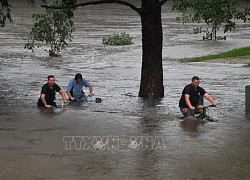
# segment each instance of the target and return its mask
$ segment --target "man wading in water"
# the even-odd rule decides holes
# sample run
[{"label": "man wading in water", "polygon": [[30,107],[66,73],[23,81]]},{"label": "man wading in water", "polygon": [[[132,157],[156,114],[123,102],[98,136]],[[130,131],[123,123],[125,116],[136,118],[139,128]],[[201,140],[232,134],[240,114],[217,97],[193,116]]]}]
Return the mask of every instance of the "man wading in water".
[{"label": "man wading in water", "polygon": [[49,76],[48,77],[48,83],[44,84],[41,91],[40,97],[38,101],[38,107],[45,107],[47,108],[56,107],[56,103],[54,102],[55,98],[56,92],[59,92],[62,97],[65,104],[67,103],[66,95],[65,94],[61,89],[55,82],[55,77],[51,75]]},{"label": "man wading in water", "polygon": [[69,97],[71,101],[78,101],[83,98],[86,98],[85,93],[83,91],[83,86],[88,87],[90,92],[90,94],[88,95],[92,96],[93,94],[93,90],[92,86],[87,80],[83,79],[81,74],[79,73],[75,75],[75,78],[69,81],[67,89],[67,94]]},{"label": "man wading in water", "polygon": [[204,106],[200,104],[199,99],[202,99],[200,98],[204,97],[209,101],[215,106],[217,105],[217,103],[203,88],[199,86],[199,77],[195,76],[192,79],[192,83],[186,86],[185,87],[182,93],[182,96],[179,102],[179,104],[180,110],[185,117],[191,116],[195,116],[195,114],[198,114],[203,112],[203,109],[202,109]]}]

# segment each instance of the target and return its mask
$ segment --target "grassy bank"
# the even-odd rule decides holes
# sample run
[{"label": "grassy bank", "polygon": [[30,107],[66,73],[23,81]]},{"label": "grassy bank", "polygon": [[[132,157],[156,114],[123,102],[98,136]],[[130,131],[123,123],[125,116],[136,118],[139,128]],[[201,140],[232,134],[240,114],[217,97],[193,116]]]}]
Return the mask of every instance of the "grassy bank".
[{"label": "grassy bank", "polygon": [[[200,62],[208,60],[218,59],[233,58],[239,57],[248,56],[250,55],[250,45],[249,47],[245,47],[234,49],[229,51],[223,52],[216,54],[209,55],[205,56],[190,58],[181,59],[180,61],[183,62]],[[250,68],[250,63],[248,65]]]}]

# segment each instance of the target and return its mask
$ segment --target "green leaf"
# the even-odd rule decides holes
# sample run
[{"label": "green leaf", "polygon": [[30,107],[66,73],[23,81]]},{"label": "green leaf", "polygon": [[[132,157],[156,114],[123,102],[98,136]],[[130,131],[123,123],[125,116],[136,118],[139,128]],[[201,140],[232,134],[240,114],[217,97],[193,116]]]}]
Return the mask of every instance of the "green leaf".
[{"label": "green leaf", "polygon": [[[71,38],[71,35],[74,30],[74,24],[72,19],[74,15],[74,13],[73,9],[59,9],[61,10],[53,9],[47,9],[45,13],[41,13],[41,12],[33,14],[32,18],[34,19],[34,23],[30,33],[30,35],[29,39],[32,39],[33,43],[32,47],[28,42],[25,46],[25,48],[29,49],[28,47],[32,48],[32,50],[33,50],[35,46],[34,45],[36,41],[44,43],[46,45],[50,45],[49,55],[52,56],[58,55],[58,53],[62,51],[61,50],[65,49],[65,46],[67,46],[66,40],[67,40],[71,41],[70,36]],[[67,1],[62,2],[62,0],[55,0],[52,5],[56,5],[61,6]]]}]

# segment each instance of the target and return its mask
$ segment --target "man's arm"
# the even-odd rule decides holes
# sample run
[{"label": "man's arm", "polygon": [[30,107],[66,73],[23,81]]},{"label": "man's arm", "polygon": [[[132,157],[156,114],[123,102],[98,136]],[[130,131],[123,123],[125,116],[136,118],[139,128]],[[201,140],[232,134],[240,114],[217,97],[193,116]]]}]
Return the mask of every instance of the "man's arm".
[{"label": "man's arm", "polygon": [[73,82],[71,81],[73,80],[69,81],[67,88],[67,94],[71,101],[74,101],[75,100],[70,91],[71,91],[73,87]]},{"label": "man's arm", "polygon": [[65,104],[67,103],[66,95],[65,94],[63,90],[60,90],[59,92],[62,97]]},{"label": "man's arm", "polygon": [[185,101],[187,105],[191,110],[195,110],[195,107],[193,107],[190,101],[190,95],[189,94],[185,94]]},{"label": "man's arm", "polygon": [[207,93],[203,95],[205,96],[204,97],[209,101],[215,106],[217,105],[217,102]]},{"label": "man's arm", "polygon": [[93,96],[93,88],[91,84],[89,84],[90,97],[92,94]]},{"label": "man's arm", "polygon": [[82,82],[84,86],[89,88],[89,95],[92,96],[93,94],[93,87],[92,86],[87,80],[83,79]]},{"label": "man's arm", "polygon": [[47,105],[46,99],[45,98],[45,94],[41,93],[40,98],[42,102],[46,108],[51,108],[52,106],[51,105]]},{"label": "man's arm", "polygon": [[71,94],[69,90],[67,90],[67,94],[71,101],[72,101],[76,100],[74,98]]}]

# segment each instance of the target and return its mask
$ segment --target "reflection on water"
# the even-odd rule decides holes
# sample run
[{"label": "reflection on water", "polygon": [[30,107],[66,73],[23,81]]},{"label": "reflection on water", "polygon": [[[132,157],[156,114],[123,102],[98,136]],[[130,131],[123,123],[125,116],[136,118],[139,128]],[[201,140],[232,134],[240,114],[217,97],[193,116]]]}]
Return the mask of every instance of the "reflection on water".
[{"label": "reflection on water", "polygon": [[191,135],[199,133],[202,128],[204,123],[205,123],[204,121],[194,120],[184,120],[182,121],[181,122],[181,126],[183,129],[183,131],[188,132],[186,133]]},{"label": "reflection on water", "polygon": [[48,116],[52,117],[59,114],[63,114],[66,110],[66,108],[60,107],[54,107],[47,109],[49,108],[45,108],[41,107],[42,108],[38,108],[40,112],[41,117],[42,116]]},{"label": "reflection on water", "polygon": [[[244,87],[249,84],[249,68],[244,68],[242,64],[204,63],[193,63],[183,64],[171,59],[220,51],[249,44],[249,31],[243,28],[229,35],[226,41],[214,41],[204,42],[199,40],[199,35],[191,35],[192,25],[183,25],[175,22],[175,14],[166,8],[163,12],[164,44],[163,52],[164,56],[164,74],[165,98],[156,101],[156,107],[149,107],[146,101],[137,97],[140,83],[141,55],[141,32],[140,20],[137,14],[127,13],[128,9],[124,8],[118,14],[114,13],[117,7],[113,6],[106,10],[103,6],[99,6],[77,11],[75,18],[76,22],[76,30],[73,37],[73,41],[59,59],[47,57],[42,48],[38,49],[33,53],[23,49],[23,45],[26,41],[24,34],[30,30],[32,11],[38,10],[32,8],[24,12],[22,8],[14,7],[14,23],[1,30],[0,37],[0,66],[1,70],[0,93],[1,102],[0,107],[0,133],[1,137],[0,150],[1,154],[0,173],[1,179],[87,179],[91,178],[96,179],[233,179],[247,179],[250,175],[249,139],[250,131],[249,116],[244,113]],[[70,103],[66,108],[38,109],[36,105],[42,85],[46,82],[47,74],[54,74],[59,85],[65,90],[68,82],[79,71],[93,84],[95,96],[103,98],[101,103],[90,102]],[[132,136],[158,136],[164,138],[165,150],[153,149],[114,151],[106,150],[94,151],[88,150],[66,151],[63,136],[124,136],[128,139]],[[214,123],[193,121],[183,121],[178,107],[178,103],[182,89],[194,74],[202,78],[201,86],[214,96],[219,103],[218,108],[211,109],[210,113],[218,122]],[[102,37],[116,32],[129,32],[134,38],[134,45],[123,47],[112,47],[102,45]],[[57,94],[58,105],[62,100]]]}]

